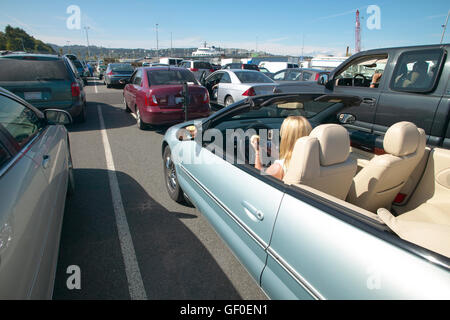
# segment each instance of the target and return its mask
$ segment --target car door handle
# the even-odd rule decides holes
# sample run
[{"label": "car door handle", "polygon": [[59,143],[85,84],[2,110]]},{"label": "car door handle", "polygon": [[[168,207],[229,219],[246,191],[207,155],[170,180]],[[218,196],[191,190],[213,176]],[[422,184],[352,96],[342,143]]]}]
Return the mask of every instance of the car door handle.
[{"label": "car door handle", "polygon": [[50,161],[51,160],[49,155],[44,155],[43,158],[42,162],[42,166],[45,170],[46,169],[49,167]]},{"label": "car door handle", "polygon": [[375,98],[374,98],[363,98],[362,101],[362,103],[373,106],[374,104],[375,106],[376,100]]},{"label": "car door handle", "polygon": [[244,208],[245,213],[254,221],[257,222],[258,220],[261,221],[264,219],[264,215],[261,210],[259,210],[249,203],[245,201],[242,201],[241,203]]}]

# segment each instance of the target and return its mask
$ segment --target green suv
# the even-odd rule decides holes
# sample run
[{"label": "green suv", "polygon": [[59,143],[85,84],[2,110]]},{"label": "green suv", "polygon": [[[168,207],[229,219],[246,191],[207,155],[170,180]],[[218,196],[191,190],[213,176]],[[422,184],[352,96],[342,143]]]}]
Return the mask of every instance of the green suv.
[{"label": "green suv", "polygon": [[68,58],[55,55],[41,54],[15,53],[7,53],[0,56],[0,86],[8,90],[27,101],[40,110],[51,108],[55,108],[68,111],[77,122],[84,122],[86,119],[86,96],[83,87],[83,81],[77,74],[75,67]]}]

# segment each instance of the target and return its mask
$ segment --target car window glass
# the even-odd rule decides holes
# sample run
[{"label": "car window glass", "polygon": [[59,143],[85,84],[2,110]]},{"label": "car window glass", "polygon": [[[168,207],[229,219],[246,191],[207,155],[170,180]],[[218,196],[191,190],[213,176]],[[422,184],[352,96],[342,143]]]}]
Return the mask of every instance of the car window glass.
[{"label": "car window glass", "polygon": [[194,76],[190,71],[182,70],[175,70],[153,70],[147,72],[149,82],[153,85],[181,84],[186,83],[184,82],[198,84]]},{"label": "car window glass", "polygon": [[303,77],[303,81],[309,81],[311,79],[312,75],[310,72],[303,72],[302,79]]},{"label": "car window glass", "polygon": [[338,73],[335,77],[337,86],[370,87],[374,74],[377,73],[382,75],[386,66],[388,57],[385,55],[379,55],[375,56],[371,56],[362,58],[357,60],[353,63],[346,67]]},{"label": "car window glass", "polygon": [[220,83],[231,83],[231,79],[228,73],[223,73],[223,75],[221,79],[220,78]]},{"label": "car window glass", "polygon": [[274,80],[284,80],[285,76],[286,71],[285,73],[285,71],[281,71],[281,72],[275,74],[273,77]]},{"label": "car window glass", "polygon": [[194,62],[194,68],[199,69],[210,69],[212,68],[210,63],[206,62]]},{"label": "car window glass", "polygon": [[70,76],[68,72],[65,64],[62,59],[46,61],[38,60],[28,60],[4,58],[0,60],[0,81],[27,81],[50,80],[69,80]]},{"label": "car window glass", "polygon": [[11,156],[5,147],[0,142],[0,169],[11,157]]},{"label": "car window glass", "polygon": [[398,91],[423,92],[429,92],[432,88],[437,79],[440,64],[443,57],[443,51],[439,49],[431,49],[433,50],[412,51],[403,53],[398,60],[391,82],[391,89]]},{"label": "car window glass", "polygon": [[301,79],[301,74],[303,73],[299,70],[290,70],[288,73],[286,80],[296,81]]},{"label": "car window glass", "polygon": [[241,83],[273,83],[273,80],[268,77],[265,75],[257,71],[246,71],[248,72],[242,71],[236,71],[235,74],[237,76]]},{"label": "car window glass", "polygon": [[142,78],[142,70],[138,70],[136,73],[132,83],[136,85],[141,86]]},{"label": "car window glass", "polygon": [[0,123],[11,135],[21,147],[27,143],[43,126],[42,122],[32,110],[13,100],[4,96],[0,95]]}]

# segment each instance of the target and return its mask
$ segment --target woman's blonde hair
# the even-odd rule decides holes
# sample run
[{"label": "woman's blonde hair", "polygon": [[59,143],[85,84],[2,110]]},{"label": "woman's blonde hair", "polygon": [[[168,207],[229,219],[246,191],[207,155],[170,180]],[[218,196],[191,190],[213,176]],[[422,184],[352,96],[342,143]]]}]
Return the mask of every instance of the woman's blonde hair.
[{"label": "woman's blonde hair", "polygon": [[288,167],[289,162],[291,159],[292,154],[295,143],[299,138],[309,135],[312,130],[312,128],[308,120],[301,116],[288,116],[283,122],[281,126],[280,133],[281,138],[280,149],[280,159],[284,159],[285,166]]}]

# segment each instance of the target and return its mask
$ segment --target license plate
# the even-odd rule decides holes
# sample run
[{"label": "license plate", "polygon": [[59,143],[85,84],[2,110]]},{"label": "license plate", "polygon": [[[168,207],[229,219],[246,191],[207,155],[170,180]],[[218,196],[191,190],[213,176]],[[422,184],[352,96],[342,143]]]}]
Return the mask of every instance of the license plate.
[{"label": "license plate", "polygon": [[27,100],[42,100],[42,92],[24,92],[24,99]]},{"label": "license plate", "polygon": [[175,104],[179,104],[184,102],[184,98],[182,97],[175,97]]}]

